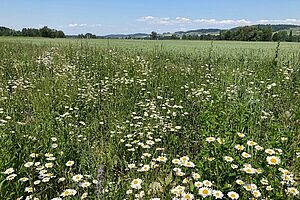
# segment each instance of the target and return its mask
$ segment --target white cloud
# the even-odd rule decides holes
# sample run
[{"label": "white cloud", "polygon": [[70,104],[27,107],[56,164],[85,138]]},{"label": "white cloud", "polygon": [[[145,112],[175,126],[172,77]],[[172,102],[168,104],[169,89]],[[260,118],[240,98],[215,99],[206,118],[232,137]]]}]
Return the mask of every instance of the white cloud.
[{"label": "white cloud", "polygon": [[248,20],[243,19],[237,20],[227,19],[223,20],[209,19],[197,19],[193,21],[193,22],[197,24],[212,25],[217,25],[215,26],[222,25],[238,25],[236,26],[244,25],[248,25],[252,24],[252,22]]},{"label": "white cloud", "polygon": [[71,24],[73,23],[69,24],[68,23],[68,27],[74,28],[77,27],[91,27],[91,28],[103,26],[100,24],[91,24],[81,23],[82,24],[75,23]]},{"label": "white cloud", "polygon": [[144,16],[146,17],[141,17],[137,19],[137,21],[142,22],[144,22],[151,25],[169,25],[167,26],[176,25],[182,26],[191,25],[198,25],[217,27],[239,26],[242,26],[256,24],[293,24],[300,25],[300,19],[289,19],[275,20],[271,19],[263,20],[258,20],[254,21],[243,19],[225,19],[221,20],[215,19],[191,19],[184,17],[178,17],[174,18],[166,17]]},{"label": "white cloud", "polygon": [[141,17],[137,19],[138,20],[136,21],[143,22],[154,25],[182,25],[195,24],[200,25],[198,24],[211,25],[247,25],[252,23],[251,21],[243,19],[236,20],[228,19],[223,20],[211,19],[191,19],[184,17],[175,17],[177,18],[164,17],[144,16],[146,17]]},{"label": "white cloud", "polygon": [[140,22],[145,22],[149,24],[167,25],[171,25],[171,19],[168,17],[158,17],[148,16],[144,16],[146,17],[141,17],[136,20]]},{"label": "white cloud", "polygon": [[179,24],[188,24],[192,23],[192,20],[188,18],[182,17],[176,17],[174,21],[172,22]]},{"label": "white cloud", "polygon": [[279,19],[273,20],[266,19],[262,20],[258,20],[257,22],[259,23],[266,24],[291,24],[300,25],[300,19]]},{"label": "white cloud", "polygon": [[72,27],[77,27],[79,25],[75,23],[76,24],[70,24],[67,26]]}]

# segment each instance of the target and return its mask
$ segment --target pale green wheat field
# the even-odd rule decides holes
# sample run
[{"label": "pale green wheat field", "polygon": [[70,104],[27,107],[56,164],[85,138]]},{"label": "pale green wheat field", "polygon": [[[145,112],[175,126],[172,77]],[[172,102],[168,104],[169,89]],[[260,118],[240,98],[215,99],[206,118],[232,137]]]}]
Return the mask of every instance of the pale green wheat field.
[{"label": "pale green wheat field", "polygon": [[106,199],[110,200],[133,199],[259,199],[299,199],[300,139],[300,43],[283,43],[276,49],[277,43],[244,42],[108,40],[90,40],[11,38],[1,37],[0,42],[0,199],[33,199],[37,200],[80,199]]}]

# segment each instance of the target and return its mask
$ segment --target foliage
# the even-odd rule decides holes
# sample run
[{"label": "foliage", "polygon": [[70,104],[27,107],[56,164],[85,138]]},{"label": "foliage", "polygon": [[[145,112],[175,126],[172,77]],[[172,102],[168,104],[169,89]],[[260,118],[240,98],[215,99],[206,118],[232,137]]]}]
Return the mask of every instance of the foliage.
[{"label": "foliage", "polygon": [[65,35],[63,31],[59,31],[54,29],[51,29],[46,26],[40,29],[30,28],[23,28],[22,31],[15,31],[15,30],[4,27],[0,27],[0,36],[19,36],[38,37],[57,38],[65,38]]},{"label": "foliage", "polygon": [[97,38],[96,35],[95,35],[91,33],[87,33],[85,34],[80,34],[76,37],[78,38],[82,38],[81,39],[83,38],[90,39],[96,39]]}]

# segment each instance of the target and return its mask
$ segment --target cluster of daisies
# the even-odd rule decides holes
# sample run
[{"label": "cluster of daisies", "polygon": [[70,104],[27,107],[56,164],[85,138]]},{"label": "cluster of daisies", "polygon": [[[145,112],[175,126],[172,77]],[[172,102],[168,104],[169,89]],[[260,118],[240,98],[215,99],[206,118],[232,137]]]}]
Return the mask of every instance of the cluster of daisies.
[{"label": "cluster of daisies", "polygon": [[[268,148],[266,149],[258,145],[256,141],[248,140],[246,142],[246,146],[239,144],[234,145],[234,152],[241,153],[234,156],[224,156],[223,159],[225,163],[229,163],[231,168],[245,173],[244,175],[239,173],[238,177],[243,177],[246,181],[238,179],[227,189],[226,193],[216,189],[220,186],[214,184],[214,181],[210,180],[206,180],[200,181],[203,176],[201,170],[201,168],[197,167],[197,162],[192,162],[188,156],[183,156],[179,158],[172,159],[171,163],[177,166],[173,170],[174,175],[181,178],[181,184],[179,184],[178,179],[174,179],[175,186],[171,188],[170,192],[173,196],[173,200],[195,199],[199,197],[206,198],[212,197],[215,199],[221,199],[225,198],[232,199],[238,199],[247,196],[255,199],[264,198],[270,198],[272,192],[279,189],[285,191],[286,194],[292,196],[299,196],[299,191],[297,188],[298,184],[294,179],[294,175],[288,170],[281,167],[282,161],[280,157],[284,152],[278,148]],[[134,194],[134,199],[142,199],[145,195],[143,184],[144,180],[137,178],[131,181],[130,185],[131,189],[127,190],[128,195]],[[212,142],[217,142],[221,145],[225,144],[225,140],[211,136],[205,139],[209,146]],[[262,168],[255,168],[252,164],[251,158],[256,157],[261,159],[260,155],[266,159],[262,162],[252,163],[256,165],[259,164]],[[151,160],[153,161],[168,164],[168,158],[165,156],[160,156]],[[138,171],[148,171],[156,165],[144,165]],[[242,133],[237,133],[238,137],[243,138],[247,137]],[[240,159],[251,163],[245,163],[235,162],[235,161]],[[257,177],[258,185],[250,181]],[[133,163],[128,166],[131,169],[136,167]],[[265,178],[258,178],[260,177],[271,177],[271,181]],[[241,189],[243,189],[251,194],[241,192]],[[235,185],[237,191],[234,191],[232,185]],[[210,162],[214,160],[214,158],[210,158]],[[197,173],[199,170],[201,173]],[[155,199],[159,199],[157,196]]]},{"label": "cluster of daisies", "polygon": [[[22,195],[17,199],[19,200],[23,199],[27,200],[31,199],[38,200],[44,199],[44,194],[48,198],[50,197],[45,188],[50,188],[59,186],[61,188],[66,188],[60,193],[53,193],[52,196],[59,196],[51,198],[51,200],[59,200],[66,197],[76,196],[80,195],[80,199],[86,199],[89,195],[89,190],[93,188],[97,188],[98,180],[92,180],[92,176],[88,175],[74,174],[73,171],[75,162],[71,160],[63,164],[65,167],[58,162],[57,161],[62,159],[63,153],[62,151],[58,153],[59,159],[52,153],[31,153],[30,155],[31,161],[25,163],[21,169],[16,170],[20,172],[17,174],[15,168],[10,168],[6,169],[3,173],[6,177],[5,178],[6,181],[17,184],[14,180],[18,179],[18,181],[24,189],[21,193]],[[56,145],[57,138],[53,137],[51,139],[53,143],[51,145],[53,149],[57,148],[57,143]],[[59,177],[56,173],[61,170],[64,176]]]}]

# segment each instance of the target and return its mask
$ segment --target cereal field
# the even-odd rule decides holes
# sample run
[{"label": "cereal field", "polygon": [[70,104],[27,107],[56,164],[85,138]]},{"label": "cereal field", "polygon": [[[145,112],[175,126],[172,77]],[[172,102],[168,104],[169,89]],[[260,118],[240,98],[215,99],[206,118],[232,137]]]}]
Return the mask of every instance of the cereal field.
[{"label": "cereal field", "polygon": [[23,199],[46,200],[73,199],[126,200],[191,199],[299,199],[300,144],[300,43],[265,43],[189,41],[72,40],[25,39],[0,38],[0,199]]}]

